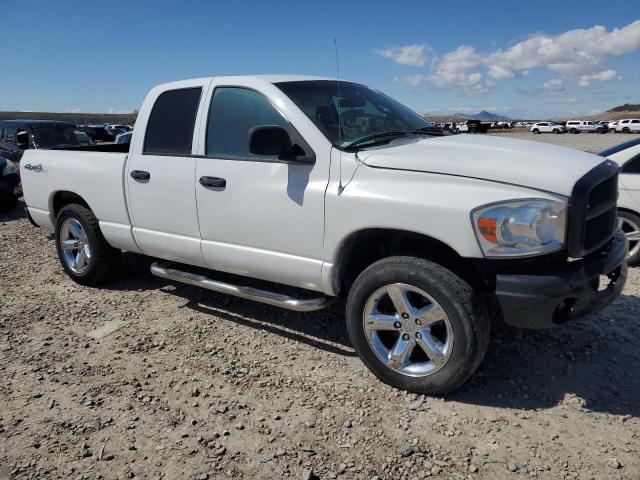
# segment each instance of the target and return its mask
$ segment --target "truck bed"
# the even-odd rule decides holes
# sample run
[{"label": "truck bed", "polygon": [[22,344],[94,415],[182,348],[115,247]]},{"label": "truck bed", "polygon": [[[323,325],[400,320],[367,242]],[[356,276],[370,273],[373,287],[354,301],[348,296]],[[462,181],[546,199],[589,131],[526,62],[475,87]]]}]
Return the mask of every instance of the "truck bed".
[{"label": "truck bed", "polygon": [[[21,177],[25,194],[25,202],[34,221],[41,226],[52,230],[57,212],[56,200],[63,196],[76,195],[83,199],[98,218],[105,237],[115,237],[114,247],[121,242],[117,239],[123,236],[125,240],[131,237],[131,224],[126,204],[123,178],[127,154],[109,151],[115,145],[98,145],[87,151],[83,149],[53,150],[26,150],[21,162]],[[118,148],[129,146],[125,144]]]}]

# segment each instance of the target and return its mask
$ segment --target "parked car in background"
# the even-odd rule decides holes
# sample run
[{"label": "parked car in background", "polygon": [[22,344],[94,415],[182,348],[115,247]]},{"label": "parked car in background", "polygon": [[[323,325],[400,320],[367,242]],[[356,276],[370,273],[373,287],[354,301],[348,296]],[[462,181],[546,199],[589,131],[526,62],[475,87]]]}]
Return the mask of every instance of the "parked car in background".
[{"label": "parked car in background", "polygon": [[77,128],[84,132],[95,142],[113,142],[115,139],[115,135],[107,130],[101,125],[81,125]]},{"label": "parked car in background", "polygon": [[616,133],[640,133],[640,119],[624,119],[619,121],[618,125],[616,127]]},{"label": "parked car in background", "polygon": [[115,124],[104,124],[104,129],[115,137],[121,133],[125,133],[131,131],[131,128],[127,126],[123,125]]},{"label": "parked car in background", "polygon": [[570,120],[566,122],[566,130],[570,133],[576,134],[583,133],[606,133],[607,130],[601,125],[595,122],[591,121]]},{"label": "parked car in background", "polygon": [[21,194],[19,172],[17,164],[0,155],[0,211],[9,211],[14,209],[17,204],[17,200]]},{"label": "parked car in background", "polygon": [[614,161],[620,166],[618,207],[619,223],[620,227],[627,237],[629,244],[629,253],[628,260],[630,264],[640,262],[640,137],[603,151],[600,155]]},{"label": "parked car in background", "polygon": [[126,131],[128,132],[121,133],[116,136],[115,141],[114,143],[119,144],[130,144],[131,142],[132,135],[133,131]]},{"label": "parked car in background", "polygon": [[[597,156],[569,148],[496,136],[447,135],[398,102],[361,84],[324,78],[285,75],[198,78],[153,87],[143,103],[130,147],[116,154],[118,145],[87,147],[88,151],[27,151],[23,179],[28,210],[35,223],[54,231],[59,260],[68,277],[83,285],[96,285],[107,278],[124,250],[162,259],[151,266],[152,273],[166,279],[298,311],[323,309],[331,297],[346,298],[346,327],[351,343],[366,366],[385,383],[414,392],[442,394],[457,388],[475,372],[489,347],[491,323],[499,318],[522,328],[549,328],[605,307],[623,290],[627,275],[627,241],[617,229],[617,164]],[[260,288],[243,285],[242,276],[270,282]],[[215,278],[215,270],[237,275],[225,281]],[[299,288],[294,293],[273,283]]]},{"label": "parked car in background", "polygon": [[454,126],[452,130],[456,133],[469,133],[469,128],[468,123],[464,122],[462,123],[458,123],[454,124]]},{"label": "parked car in background", "polygon": [[565,132],[565,127],[561,125],[554,122],[539,122],[533,124],[530,128],[530,132],[535,134],[546,133],[550,133],[559,134]]},{"label": "parked car in background", "polygon": [[25,151],[31,149],[50,149],[68,147],[90,146],[95,144],[90,137],[73,123],[68,122],[44,120],[0,120],[0,154],[15,162],[20,162]]}]

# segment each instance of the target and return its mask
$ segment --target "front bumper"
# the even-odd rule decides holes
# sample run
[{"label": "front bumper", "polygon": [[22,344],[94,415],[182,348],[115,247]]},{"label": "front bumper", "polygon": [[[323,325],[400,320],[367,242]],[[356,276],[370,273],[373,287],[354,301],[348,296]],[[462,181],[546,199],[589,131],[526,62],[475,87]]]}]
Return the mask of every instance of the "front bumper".
[{"label": "front bumper", "polygon": [[624,234],[618,232],[610,243],[603,249],[580,260],[566,263],[556,270],[552,270],[542,275],[496,274],[496,294],[506,322],[515,327],[540,329],[554,327],[581,316],[598,311],[610,304],[623,289],[627,276],[627,267],[626,260],[628,245]]}]

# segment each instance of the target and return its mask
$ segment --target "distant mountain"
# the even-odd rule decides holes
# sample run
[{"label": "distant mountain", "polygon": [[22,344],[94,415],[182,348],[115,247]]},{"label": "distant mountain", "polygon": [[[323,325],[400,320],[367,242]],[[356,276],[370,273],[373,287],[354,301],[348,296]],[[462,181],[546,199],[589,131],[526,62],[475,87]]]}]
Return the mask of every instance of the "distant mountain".
[{"label": "distant mountain", "polygon": [[640,104],[630,104],[628,103],[623,105],[614,107],[610,109],[606,112],[604,113],[615,112],[640,111]]},{"label": "distant mountain", "polygon": [[631,104],[627,103],[627,104],[616,106],[602,113],[596,114],[594,115],[582,116],[576,117],[578,118],[588,120],[619,120],[627,118],[640,118],[640,104]]},{"label": "distant mountain", "polygon": [[455,115],[465,117],[470,119],[486,121],[510,121],[512,120],[508,117],[490,112],[486,111],[482,111],[475,114],[469,114],[459,113]]},{"label": "distant mountain", "polygon": [[57,120],[88,124],[99,124],[110,123],[134,125],[137,116],[137,112],[124,114],[108,113],[85,113],[37,112],[20,112],[0,111],[0,120],[23,119]]}]

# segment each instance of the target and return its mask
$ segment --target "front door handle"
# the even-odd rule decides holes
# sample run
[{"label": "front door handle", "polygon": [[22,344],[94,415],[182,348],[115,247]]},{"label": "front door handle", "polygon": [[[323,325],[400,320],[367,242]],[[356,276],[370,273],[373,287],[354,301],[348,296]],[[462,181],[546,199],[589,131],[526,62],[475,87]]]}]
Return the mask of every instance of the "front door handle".
[{"label": "front door handle", "polygon": [[215,187],[222,188],[226,187],[226,180],[220,177],[216,177],[202,176],[199,180],[200,184],[205,187]]},{"label": "front door handle", "polygon": [[133,179],[143,181],[148,181],[150,178],[150,173],[146,171],[138,170],[134,170],[130,172],[130,175]]}]

